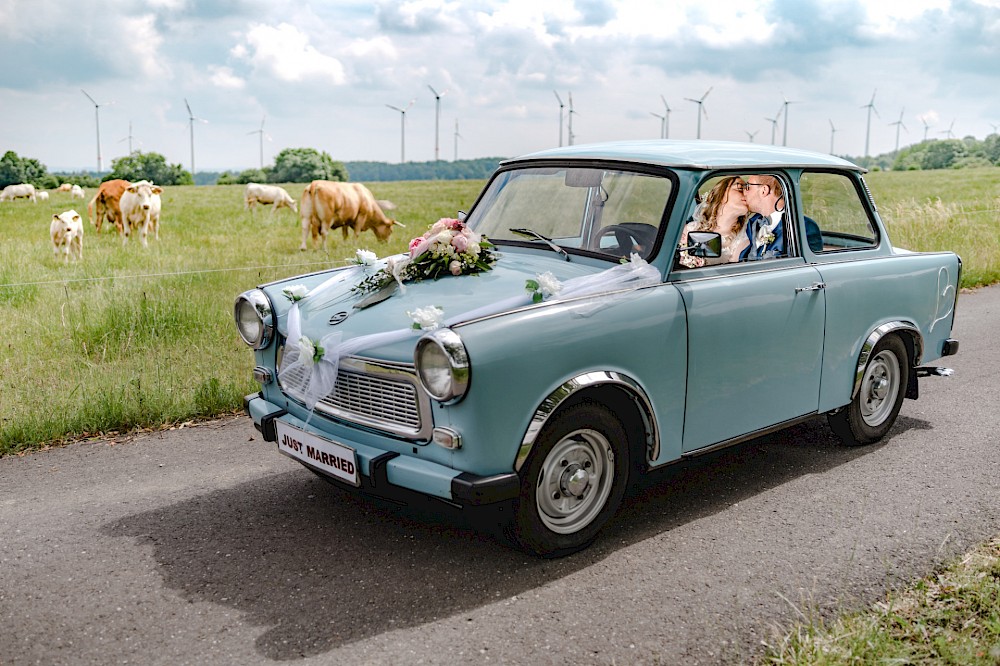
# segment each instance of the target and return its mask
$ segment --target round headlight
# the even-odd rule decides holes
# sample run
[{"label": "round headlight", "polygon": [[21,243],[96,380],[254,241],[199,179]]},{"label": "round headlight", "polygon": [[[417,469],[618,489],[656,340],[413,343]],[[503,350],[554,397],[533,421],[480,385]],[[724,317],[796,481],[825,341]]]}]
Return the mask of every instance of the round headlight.
[{"label": "round headlight", "polygon": [[246,344],[255,349],[261,349],[269,345],[273,332],[270,303],[263,291],[254,289],[243,293],[236,300],[234,307],[234,318],[239,334]]},{"label": "round headlight", "polygon": [[425,391],[434,399],[445,403],[458,401],[464,396],[468,388],[470,375],[470,366],[467,351],[459,335],[450,329],[439,329],[425,335],[417,343],[415,353],[415,363],[419,380]]}]

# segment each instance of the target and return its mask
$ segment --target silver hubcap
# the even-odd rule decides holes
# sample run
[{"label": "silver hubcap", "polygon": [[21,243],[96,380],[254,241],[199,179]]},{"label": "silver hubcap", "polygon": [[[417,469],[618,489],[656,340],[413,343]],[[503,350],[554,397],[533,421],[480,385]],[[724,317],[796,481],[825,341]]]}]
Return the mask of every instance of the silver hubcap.
[{"label": "silver hubcap", "polygon": [[614,474],[614,455],[607,439],[601,433],[588,429],[582,429],[569,434],[557,443],[544,460],[539,476],[535,494],[538,513],[544,525],[555,533],[570,534],[583,529],[597,517],[610,495]]},{"label": "silver hubcap", "polygon": [[860,397],[861,416],[866,424],[873,427],[881,425],[890,415],[894,407],[901,383],[901,374],[899,361],[895,354],[888,351],[882,351],[871,360],[866,370],[862,381]]}]

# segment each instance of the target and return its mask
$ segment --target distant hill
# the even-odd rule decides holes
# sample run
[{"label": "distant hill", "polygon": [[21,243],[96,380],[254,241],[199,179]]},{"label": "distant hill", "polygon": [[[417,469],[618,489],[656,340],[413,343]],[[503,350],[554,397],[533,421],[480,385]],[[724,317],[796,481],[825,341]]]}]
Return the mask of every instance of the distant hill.
[{"label": "distant hill", "polygon": [[488,157],[469,160],[392,163],[365,161],[343,162],[352,181],[376,182],[384,181],[487,179],[505,158],[499,157]]}]

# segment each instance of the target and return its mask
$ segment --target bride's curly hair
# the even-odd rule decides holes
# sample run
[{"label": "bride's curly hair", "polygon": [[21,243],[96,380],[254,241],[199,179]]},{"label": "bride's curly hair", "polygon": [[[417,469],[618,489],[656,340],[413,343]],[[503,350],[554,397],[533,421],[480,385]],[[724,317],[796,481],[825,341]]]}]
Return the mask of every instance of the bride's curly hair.
[{"label": "bride's curly hair", "polygon": [[[709,192],[702,197],[702,201],[695,211],[693,218],[696,223],[696,231],[709,231],[715,226],[715,222],[722,207],[728,200],[730,188],[735,181],[743,181],[739,176],[728,176],[719,181]],[[747,219],[747,215],[740,215],[730,231],[733,235],[739,233],[745,226]]]}]

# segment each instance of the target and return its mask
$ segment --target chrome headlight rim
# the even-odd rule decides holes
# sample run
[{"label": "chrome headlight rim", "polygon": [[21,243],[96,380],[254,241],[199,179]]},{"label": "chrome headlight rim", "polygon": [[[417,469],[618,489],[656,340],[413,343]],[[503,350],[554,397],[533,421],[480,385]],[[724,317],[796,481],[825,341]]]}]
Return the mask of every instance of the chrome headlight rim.
[{"label": "chrome headlight rim", "polygon": [[[464,343],[459,335],[451,329],[443,328],[427,333],[417,341],[414,358],[418,379],[423,390],[433,399],[443,404],[453,404],[461,400],[468,391],[471,375],[471,368],[468,354]],[[428,368],[425,354],[439,352],[448,364],[448,385],[441,390],[437,390],[424,375]]]},{"label": "chrome headlight rim", "polygon": [[[237,330],[242,340],[254,350],[263,349],[269,345],[274,336],[274,332],[271,303],[264,292],[259,289],[253,289],[240,294],[237,298],[234,305],[234,318]],[[241,309],[250,308],[258,320],[256,330],[251,335],[241,324]]]}]

